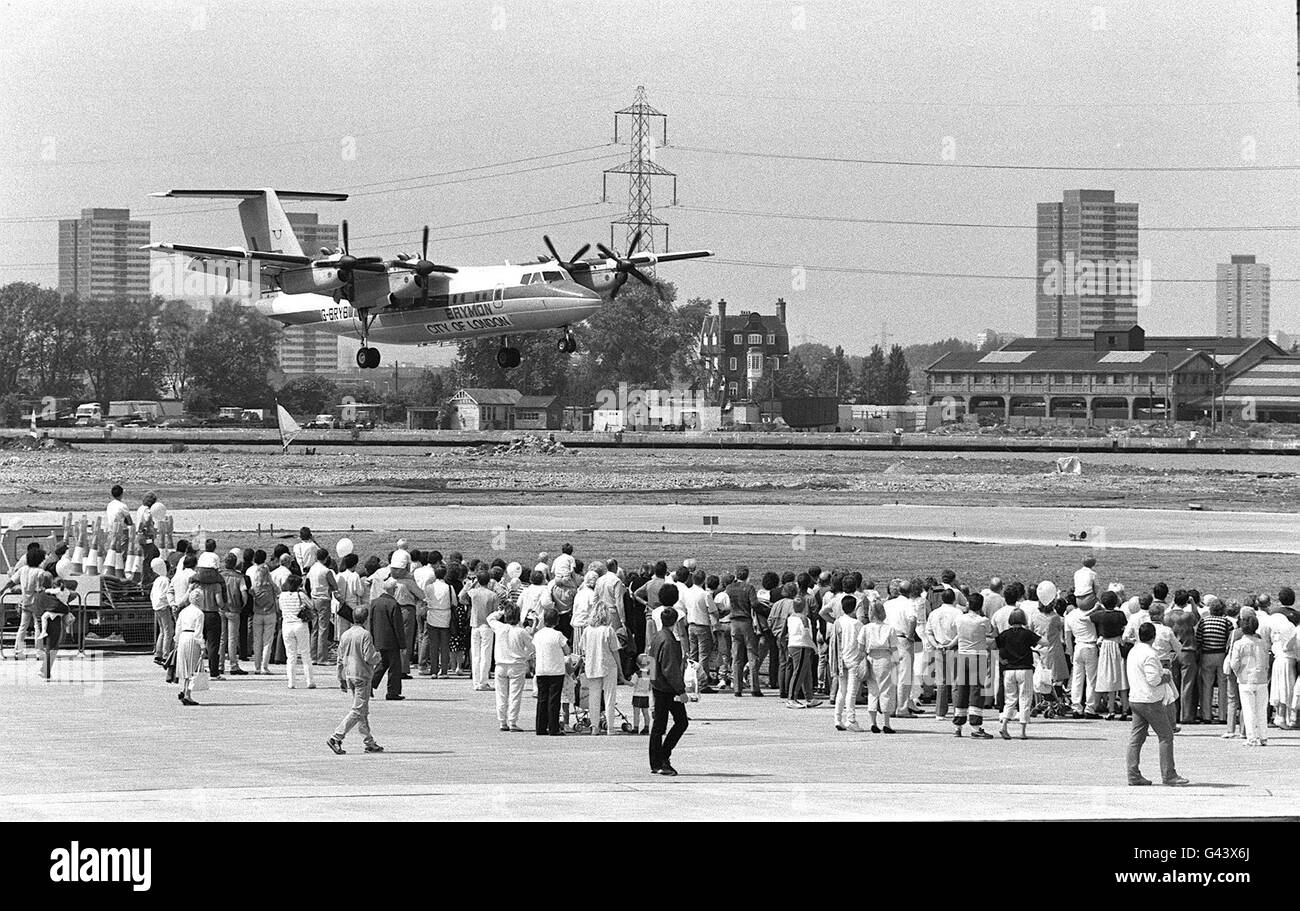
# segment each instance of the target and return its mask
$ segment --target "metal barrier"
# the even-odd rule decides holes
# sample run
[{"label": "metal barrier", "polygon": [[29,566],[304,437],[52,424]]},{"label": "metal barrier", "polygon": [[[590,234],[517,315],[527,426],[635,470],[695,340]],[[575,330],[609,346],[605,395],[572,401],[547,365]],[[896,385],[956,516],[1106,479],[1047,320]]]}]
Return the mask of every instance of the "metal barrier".
[{"label": "metal barrier", "polygon": [[152,650],[156,637],[156,618],[148,597],[117,600],[110,594],[106,599],[103,587],[112,577],[100,577],[101,590],[87,592],[83,603],[82,622],[78,623],[79,649],[93,648],[102,650],[145,647]]}]

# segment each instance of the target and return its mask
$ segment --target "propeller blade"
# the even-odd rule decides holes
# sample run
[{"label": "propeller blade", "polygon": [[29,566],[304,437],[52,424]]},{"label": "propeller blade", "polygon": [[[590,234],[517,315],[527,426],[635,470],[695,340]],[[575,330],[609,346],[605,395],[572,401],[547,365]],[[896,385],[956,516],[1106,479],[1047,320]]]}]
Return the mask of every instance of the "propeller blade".
[{"label": "propeller blade", "polygon": [[346,255],[349,250],[349,228],[347,219],[343,219],[341,224],[342,242],[342,252]]},{"label": "propeller blade", "polygon": [[569,265],[578,262],[587,253],[591,246],[590,244],[585,244],[569,259]]},{"label": "propeller blade", "polygon": [[599,252],[607,258],[617,260],[621,258],[602,243],[597,243],[596,246]]},{"label": "propeller blade", "polygon": [[636,252],[640,241],[643,235],[642,229],[638,229],[634,235],[628,249],[628,254],[629,256]]},{"label": "propeller blade", "polygon": [[429,271],[447,274],[456,274],[459,270],[455,267],[438,264],[432,264],[433,268]]},{"label": "propeller blade", "polygon": [[553,260],[558,263],[563,263],[551,240],[548,235],[544,235],[543,240]]},{"label": "propeller blade", "polygon": [[646,285],[653,287],[654,283],[634,265],[629,264],[626,271]]},{"label": "propeller blade", "polygon": [[430,234],[430,228],[427,224],[423,227],[422,246],[422,254],[421,258],[424,260],[428,260],[428,249]]}]

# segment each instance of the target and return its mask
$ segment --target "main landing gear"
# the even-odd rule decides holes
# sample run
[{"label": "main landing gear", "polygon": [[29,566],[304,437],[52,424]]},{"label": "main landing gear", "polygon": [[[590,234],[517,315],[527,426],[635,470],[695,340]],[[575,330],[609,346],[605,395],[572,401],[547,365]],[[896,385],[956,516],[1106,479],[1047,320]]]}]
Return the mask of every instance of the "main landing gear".
[{"label": "main landing gear", "polygon": [[503,345],[499,349],[496,355],[496,360],[499,367],[504,370],[509,370],[517,367],[521,364],[522,356],[520,350],[509,346],[508,337],[503,337]]},{"label": "main landing gear", "polygon": [[356,355],[356,362],[359,369],[374,369],[379,366],[381,359],[381,354],[379,350],[368,345],[368,335],[369,329],[374,320],[374,316],[369,308],[357,308],[357,315],[361,322],[360,335],[361,346]]},{"label": "main landing gear", "polygon": [[569,354],[576,352],[577,348],[577,341],[571,330],[566,328],[562,336],[557,343],[557,349],[560,353]]},{"label": "main landing gear", "polygon": [[381,352],[376,348],[366,346],[359,349],[356,354],[356,362],[358,367],[362,369],[373,369],[379,366],[381,359]]}]

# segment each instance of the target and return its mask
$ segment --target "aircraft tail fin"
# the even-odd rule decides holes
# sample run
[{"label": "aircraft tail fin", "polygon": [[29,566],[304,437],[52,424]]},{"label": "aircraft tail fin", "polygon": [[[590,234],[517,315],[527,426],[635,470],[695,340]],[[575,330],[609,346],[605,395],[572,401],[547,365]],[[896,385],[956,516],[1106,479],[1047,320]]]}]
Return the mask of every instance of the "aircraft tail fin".
[{"label": "aircraft tail fin", "polygon": [[282,200],[325,201],[345,201],[348,194],[301,191],[279,191],[269,188],[254,189],[180,189],[151,195],[162,197],[187,198],[228,198],[241,200],[238,207],[247,249],[303,256],[304,252],[291,226],[282,204]]}]

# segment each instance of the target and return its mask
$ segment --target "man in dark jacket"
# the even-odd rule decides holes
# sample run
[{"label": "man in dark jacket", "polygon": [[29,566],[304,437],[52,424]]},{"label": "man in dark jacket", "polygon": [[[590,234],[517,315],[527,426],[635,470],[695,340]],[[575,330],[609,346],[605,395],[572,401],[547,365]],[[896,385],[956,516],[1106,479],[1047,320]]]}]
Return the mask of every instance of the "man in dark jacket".
[{"label": "man in dark jacket", "polygon": [[[651,660],[651,687],[653,702],[653,719],[649,743],[649,760],[652,773],[670,776],[678,774],[671,764],[671,753],[689,725],[685,704],[684,660],[681,647],[674,630],[677,620],[677,610],[667,605],[661,614],[662,628],[654,634],[648,653]],[[671,714],[673,725],[664,737],[668,719]]]},{"label": "man in dark jacket", "polygon": [[401,651],[406,641],[405,627],[400,606],[394,596],[399,581],[391,577],[381,583],[381,594],[370,602],[370,629],[375,648],[380,654],[381,662],[372,679],[372,690],[377,690],[384,675],[388,675],[386,700],[402,700],[402,682]]}]

